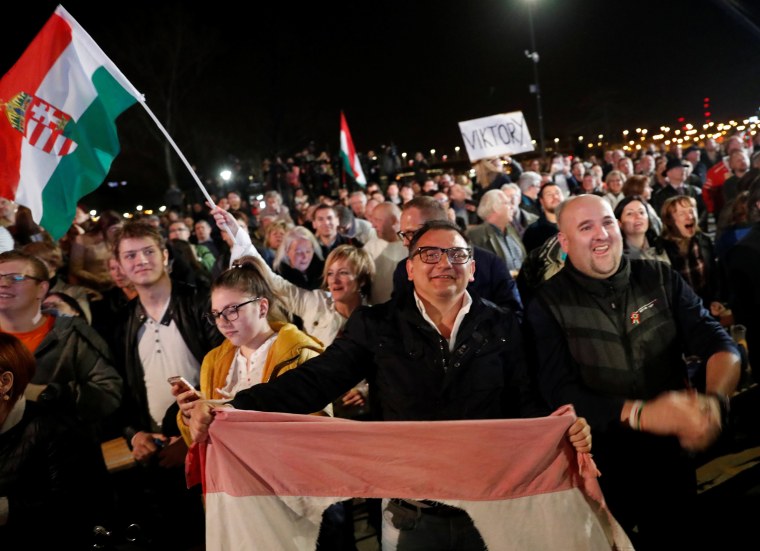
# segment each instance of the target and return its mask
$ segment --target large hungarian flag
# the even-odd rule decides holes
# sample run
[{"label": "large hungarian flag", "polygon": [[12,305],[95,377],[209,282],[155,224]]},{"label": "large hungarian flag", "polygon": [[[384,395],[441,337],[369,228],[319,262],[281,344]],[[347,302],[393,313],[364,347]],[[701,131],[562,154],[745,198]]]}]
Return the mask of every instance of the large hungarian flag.
[{"label": "large hungarian flag", "polygon": [[366,186],[367,182],[360,163],[347,123],[344,113],[341,110],[341,125],[340,134],[341,158],[345,173],[362,186]]},{"label": "large hungarian flag", "polygon": [[84,30],[63,7],[59,7],[17,62],[0,81],[0,105],[5,116],[0,119],[0,194],[30,208],[34,219],[56,239],[64,235],[72,223],[78,200],[102,184],[119,149],[115,120],[123,111],[143,97]]},{"label": "large hungarian flag", "polygon": [[218,409],[206,443],[192,446],[187,460],[188,484],[203,482],[206,508],[206,548],[210,551],[236,549],[307,551],[315,549],[323,512],[330,504],[353,497],[431,499],[464,509],[470,515],[490,550],[506,551],[531,549],[601,551],[633,549],[622,528],[607,510],[595,475],[599,474],[587,454],[576,454],[565,435],[576,416],[568,405],[549,417],[526,419],[414,422],[364,422],[317,416]]}]

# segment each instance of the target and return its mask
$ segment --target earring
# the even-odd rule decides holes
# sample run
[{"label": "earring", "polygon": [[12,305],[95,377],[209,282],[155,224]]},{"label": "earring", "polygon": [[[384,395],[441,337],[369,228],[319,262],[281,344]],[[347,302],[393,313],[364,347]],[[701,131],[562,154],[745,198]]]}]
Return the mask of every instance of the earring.
[{"label": "earring", "polygon": [[8,395],[7,393],[3,395],[2,398],[4,401],[8,401],[10,398],[9,393]]}]

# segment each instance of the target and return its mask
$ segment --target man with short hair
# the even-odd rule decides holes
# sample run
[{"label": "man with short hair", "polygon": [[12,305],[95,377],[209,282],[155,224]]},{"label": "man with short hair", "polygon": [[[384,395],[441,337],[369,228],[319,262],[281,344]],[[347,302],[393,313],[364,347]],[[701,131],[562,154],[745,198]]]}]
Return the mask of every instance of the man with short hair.
[{"label": "man with short hair", "polygon": [[[519,317],[522,313],[523,306],[515,281],[506,269],[506,264],[494,254],[479,247],[473,247],[473,259],[478,265],[477,274],[469,284],[468,291],[472,294],[476,294],[501,306],[511,308]],[[403,206],[402,210],[399,235],[403,240],[404,245],[408,248],[415,234],[426,222],[448,220],[448,215],[439,202],[428,196],[418,196]],[[406,269],[406,261],[399,261],[393,276],[393,296],[407,291],[411,285]]]},{"label": "man with short hair", "polygon": [[683,160],[672,158],[668,160],[665,171],[666,173],[667,185],[657,191],[652,197],[651,203],[656,212],[660,213],[663,205],[668,198],[680,195],[686,195],[694,198],[697,203],[697,207],[700,221],[700,225],[704,231],[706,229],[707,217],[707,212],[699,188],[686,183],[686,174]]},{"label": "man with short hair", "polygon": [[551,182],[544,184],[539,193],[538,198],[542,211],[538,219],[527,228],[523,236],[523,243],[527,252],[529,252],[540,247],[551,237],[559,231],[556,222],[555,210],[563,200],[564,196],[561,188],[556,184]]},{"label": "man with short hair", "polygon": [[570,170],[570,175],[565,179],[569,195],[570,194],[575,194],[581,188],[583,176],[586,172],[586,167],[583,161],[577,159],[572,162]]},{"label": "man with short hair", "polygon": [[54,316],[42,313],[42,303],[49,289],[48,270],[40,258],[12,249],[0,255],[0,331],[16,336],[34,356],[37,366],[35,374],[26,390],[27,397],[73,413],[91,428],[93,436],[103,437],[99,432],[109,417],[120,406],[122,395],[122,380],[114,367],[111,352],[103,339],[80,317]]},{"label": "man with short hair", "polygon": [[212,268],[216,259],[209,249],[203,245],[190,243],[190,228],[182,221],[177,221],[169,225],[168,232],[168,240],[176,239],[188,242],[200,264],[205,268],[210,271]]},{"label": "man with short hair", "polygon": [[362,219],[366,219],[365,214],[365,209],[367,204],[368,198],[364,191],[358,190],[350,193],[348,199],[348,203],[351,209],[356,217]]},{"label": "man with short hair", "polygon": [[376,237],[365,244],[364,248],[373,258],[375,265],[375,275],[372,282],[370,297],[371,304],[379,304],[390,299],[393,291],[393,274],[399,261],[407,257],[407,251],[398,235],[400,228],[401,211],[394,203],[386,202],[377,206],[370,215],[370,220],[376,232]]},{"label": "man with short hair", "polygon": [[482,224],[470,227],[467,233],[473,244],[493,253],[502,259],[512,277],[516,278],[525,258],[526,252],[521,240],[511,224],[514,214],[513,204],[502,190],[489,190],[482,197],[477,210],[478,216],[483,220]]},{"label": "man with short hair", "polygon": [[[538,215],[527,211],[521,207],[522,201],[522,194],[520,186],[514,183],[503,184],[501,189],[507,196],[510,199],[514,213],[511,224],[517,233],[521,240],[527,226],[534,222],[538,219]],[[540,182],[540,174],[539,179]]]},{"label": "man with short hair", "polygon": [[[731,154],[735,151],[744,151],[743,137],[739,134],[735,134],[726,139],[723,144],[723,148],[725,152],[723,157],[717,159],[707,172],[705,183],[702,188],[702,199],[708,212],[713,213],[717,219],[723,206],[723,196],[722,187],[727,179],[731,174],[731,169],[729,165],[729,161]],[[706,144],[706,148],[711,145],[709,138]]]},{"label": "man with short hair", "polygon": [[219,257],[220,251],[218,246],[212,238],[212,226],[204,219],[199,219],[194,224],[194,229],[197,245],[205,247],[211,252],[215,259]]},{"label": "man with short hair", "polygon": [[[715,442],[725,422],[726,405],[739,380],[739,357],[734,343],[682,278],[665,263],[624,258],[620,228],[608,202],[594,195],[570,197],[558,210],[559,241],[567,256],[563,269],[538,288],[536,299],[529,302],[527,322],[534,339],[538,385],[549,406],[572,403],[581,416],[588,418],[594,433],[594,458],[603,475],[599,480],[611,512],[625,529],[637,549],[693,548],[682,539],[698,532],[681,528],[693,520],[696,479],[690,452],[703,450]],[[696,390],[689,389],[689,374],[682,358],[690,353],[703,359],[704,371],[691,377]]]},{"label": "man with short hair", "polygon": [[167,408],[174,404],[174,399],[166,382],[168,376],[182,375],[195,384],[198,380],[200,363],[207,352],[223,340],[217,330],[203,321],[202,315],[209,310],[208,289],[198,289],[171,280],[167,271],[168,253],[163,239],[155,230],[139,222],[128,222],[118,232],[115,244],[115,254],[126,276],[134,286],[139,296],[127,305],[117,356],[122,360],[133,403],[125,434],[138,461],[143,461],[160,451],[153,439],[167,440],[160,432]]},{"label": "man with short hair", "polygon": [[363,245],[376,236],[375,231],[371,223],[365,219],[356,217],[351,209],[343,205],[336,205],[335,210],[338,216],[338,234],[344,238],[349,239],[351,243],[359,246]]},{"label": "man with short hair", "polygon": [[[750,164],[748,155],[745,149],[733,151],[729,157],[728,164],[731,171],[731,175],[725,181],[722,187],[724,205],[728,204],[735,199],[739,191],[738,186],[739,180],[750,170]],[[716,215],[721,214],[717,211]]]},{"label": "man with short hair", "polygon": [[705,184],[707,173],[707,168],[701,160],[702,150],[696,145],[691,145],[684,150],[684,159],[689,161],[692,165],[692,172],[687,182],[700,188]]},{"label": "man with short hair", "polygon": [[519,185],[522,197],[520,205],[521,209],[538,217],[541,212],[541,208],[537,198],[542,185],[542,178],[540,174],[532,171],[525,171],[519,178],[517,184]]},{"label": "man with short hair", "polygon": [[388,184],[388,186],[386,190],[387,200],[388,201],[398,206],[402,205],[402,200],[399,194],[399,187],[397,183],[392,182]]},{"label": "man with short hair", "polygon": [[314,231],[323,253],[323,258],[327,258],[328,255],[333,249],[342,244],[354,244],[352,239],[343,236],[338,232],[339,224],[339,218],[335,207],[321,203],[314,209],[312,222],[314,227]]},{"label": "man with short hair", "polygon": [[[187,537],[196,536],[203,530],[194,524],[203,520],[199,496],[187,490],[184,483],[184,463],[187,447],[176,425],[176,402],[166,378],[179,374],[195,385],[199,383],[200,365],[205,355],[224,339],[217,329],[204,321],[203,315],[211,309],[208,289],[196,288],[171,279],[167,271],[168,253],[163,237],[154,229],[138,221],[129,221],[116,233],[114,254],[126,276],[133,284],[138,296],[127,304],[120,319],[116,321],[118,340],[115,355],[119,359],[127,390],[122,408],[123,433],[135,460],[144,465],[138,485],[144,484],[156,501],[147,505],[168,516],[165,520],[187,524]],[[176,538],[176,532],[165,533],[166,524],[158,529],[157,537]]]}]

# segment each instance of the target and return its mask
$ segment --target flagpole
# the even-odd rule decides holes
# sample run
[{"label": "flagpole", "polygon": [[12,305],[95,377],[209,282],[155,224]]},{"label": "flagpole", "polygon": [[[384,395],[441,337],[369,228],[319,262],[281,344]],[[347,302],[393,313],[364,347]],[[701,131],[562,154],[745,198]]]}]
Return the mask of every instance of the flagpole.
[{"label": "flagpole", "polygon": [[[188,170],[205,197],[206,197],[208,204],[211,209],[216,208],[215,203],[211,197],[186,158],[164,127],[152,111],[143,100],[138,102],[140,103],[171,145]],[[235,237],[229,227],[225,224],[225,229],[232,238],[234,243]]]}]

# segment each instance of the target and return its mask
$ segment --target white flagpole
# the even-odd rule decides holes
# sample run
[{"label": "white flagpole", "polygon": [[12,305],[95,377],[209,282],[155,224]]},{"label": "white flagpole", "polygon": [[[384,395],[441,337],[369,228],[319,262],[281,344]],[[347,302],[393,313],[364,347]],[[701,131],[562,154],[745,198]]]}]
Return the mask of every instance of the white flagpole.
[{"label": "white flagpole", "polygon": [[[140,101],[140,103],[171,145],[190,173],[205,197],[211,209],[216,207],[215,203],[200,180],[188,161],[164,127],[152,111],[147,105],[145,101]],[[228,226],[225,225],[225,229],[233,240],[234,242],[234,235]]]}]

